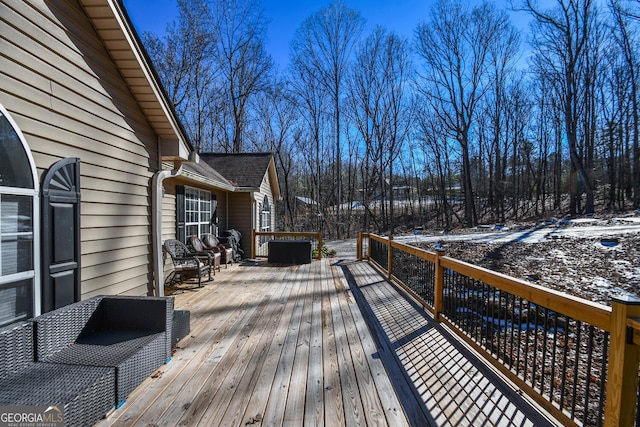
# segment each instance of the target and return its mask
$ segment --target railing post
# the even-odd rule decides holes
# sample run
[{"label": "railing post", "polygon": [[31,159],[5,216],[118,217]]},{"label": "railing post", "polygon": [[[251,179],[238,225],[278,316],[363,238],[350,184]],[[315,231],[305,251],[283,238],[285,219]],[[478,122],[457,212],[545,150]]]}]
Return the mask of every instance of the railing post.
[{"label": "railing post", "polygon": [[255,230],[252,229],[251,234],[251,259],[255,259],[256,252],[255,248],[256,244],[256,237]]},{"label": "railing post", "polygon": [[392,278],[392,263],[393,265],[392,258],[392,245],[391,245],[393,238],[394,237],[390,236],[388,238],[388,257],[387,264],[388,278]]},{"label": "railing post", "polygon": [[441,248],[436,248],[435,268],[434,299],[434,318],[437,322],[441,321],[440,317],[443,309],[443,300],[444,278],[444,269],[441,265],[441,257],[445,255],[445,250]]},{"label": "railing post", "polygon": [[359,231],[358,235],[356,249],[356,257],[359,261],[363,259],[362,252],[362,245],[363,233]]},{"label": "railing post", "polygon": [[320,231],[319,230],[317,234],[318,246],[318,260],[321,260],[322,258],[322,236]]},{"label": "railing post", "polygon": [[635,424],[635,418],[636,404],[638,397],[637,389],[638,385],[638,368],[640,361],[640,346],[632,343],[627,325],[627,318],[640,317],[640,299],[628,296],[617,296],[612,299],[612,305],[609,354],[606,393],[605,416],[605,426],[630,426]]}]

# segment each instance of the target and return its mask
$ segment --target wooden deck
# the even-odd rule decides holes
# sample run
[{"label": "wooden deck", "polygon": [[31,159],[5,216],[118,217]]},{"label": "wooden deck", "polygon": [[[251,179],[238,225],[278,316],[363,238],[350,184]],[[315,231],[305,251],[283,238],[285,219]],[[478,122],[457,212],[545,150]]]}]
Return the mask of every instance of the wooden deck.
[{"label": "wooden deck", "polygon": [[548,425],[548,421],[504,381],[366,263],[349,260],[327,259],[300,266],[274,267],[262,262],[247,262],[224,269],[205,287],[175,295],[176,308],[191,311],[191,333],[179,343],[172,361],[140,385],[129,397],[124,406],[113,411],[96,425],[140,426],[175,425],[246,426],[255,425],[313,426],[493,425],[497,426]]}]

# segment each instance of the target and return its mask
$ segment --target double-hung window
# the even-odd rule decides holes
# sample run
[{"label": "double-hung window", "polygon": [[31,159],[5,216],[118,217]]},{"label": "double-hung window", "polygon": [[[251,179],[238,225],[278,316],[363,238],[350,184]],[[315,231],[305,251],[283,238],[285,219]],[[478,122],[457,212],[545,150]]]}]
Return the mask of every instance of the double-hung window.
[{"label": "double-hung window", "polygon": [[202,234],[211,232],[212,218],[212,194],[208,191],[190,187],[185,187],[184,207],[185,209],[185,237],[187,238],[192,235],[201,236]]}]

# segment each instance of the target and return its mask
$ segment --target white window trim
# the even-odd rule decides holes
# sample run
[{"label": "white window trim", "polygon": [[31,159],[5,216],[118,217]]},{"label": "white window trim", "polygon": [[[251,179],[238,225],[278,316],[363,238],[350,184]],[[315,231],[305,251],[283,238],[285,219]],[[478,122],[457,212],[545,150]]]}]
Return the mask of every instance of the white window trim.
[{"label": "white window trim", "polygon": [[269,206],[269,210],[264,209],[264,203],[262,204],[261,217],[261,221],[262,227],[261,231],[266,232],[272,231],[271,228],[271,212],[270,205],[267,206]]},{"label": "white window trim", "polygon": [[0,105],[0,113],[6,118],[13,128],[19,139],[27,156],[31,171],[34,188],[30,189],[7,187],[0,187],[0,194],[19,195],[32,196],[33,222],[33,270],[12,275],[2,277],[0,284],[4,284],[24,279],[33,278],[33,291],[32,311],[34,316],[41,315],[41,274],[40,243],[41,239],[40,220],[40,210],[39,181],[33,157],[25,138],[19,127],[1,103]]}]

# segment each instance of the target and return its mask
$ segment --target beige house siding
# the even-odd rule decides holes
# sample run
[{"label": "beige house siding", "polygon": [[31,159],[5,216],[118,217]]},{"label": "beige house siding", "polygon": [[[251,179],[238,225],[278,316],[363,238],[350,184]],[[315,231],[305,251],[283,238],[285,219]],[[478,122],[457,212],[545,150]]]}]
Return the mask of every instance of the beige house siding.
[{"label": "beige house siding", "polygon": [[228,215],[227,206],[228,208],[227,199],[227,192],[214,190],[212,193],[216,198],[217,203],[218,229],[223,232],[229,228]]},{"label": "beige house siding", "polygon": [[149,188],[158,164],[157,138],[84,12],[75,0],[50,2],[17,0],[5,0],[0,8],[0,102],[11,114],[23,133],[33,155],[39,176],[55,162],[66,157],[79,157],[81,161],[81,257],[82,297],[86,298],[97,294],[147,294],[151,277],[150,204]]},{"label": "beige house siding", "polygon": [[246,192],[230,193],[229,205],[231,206],[230,211],[230,224],[229,228],[236,229],[242,233],[241,245],[246,257],[251,256],[251,238],[252,230],[259,231],[260,224],[261,206],[266,195],[271,207],[271,231],[275,231],[275,213],[274,198],[271,189],[271,184],[267,173],[262,181],[259,192]]},{"label": "beige house siding", "polygon": [[251,231],[254,223],[253,221],[252,214],[255,208],[252,208],[253,202],[251,199],[251,193],[247,192],[240,192],[236,193],[229,193],[229,225],[228,229],[234,229],[238,231],[242,234],[241,243],[241,247],[245,253],[246,257],[250,256]]}]

